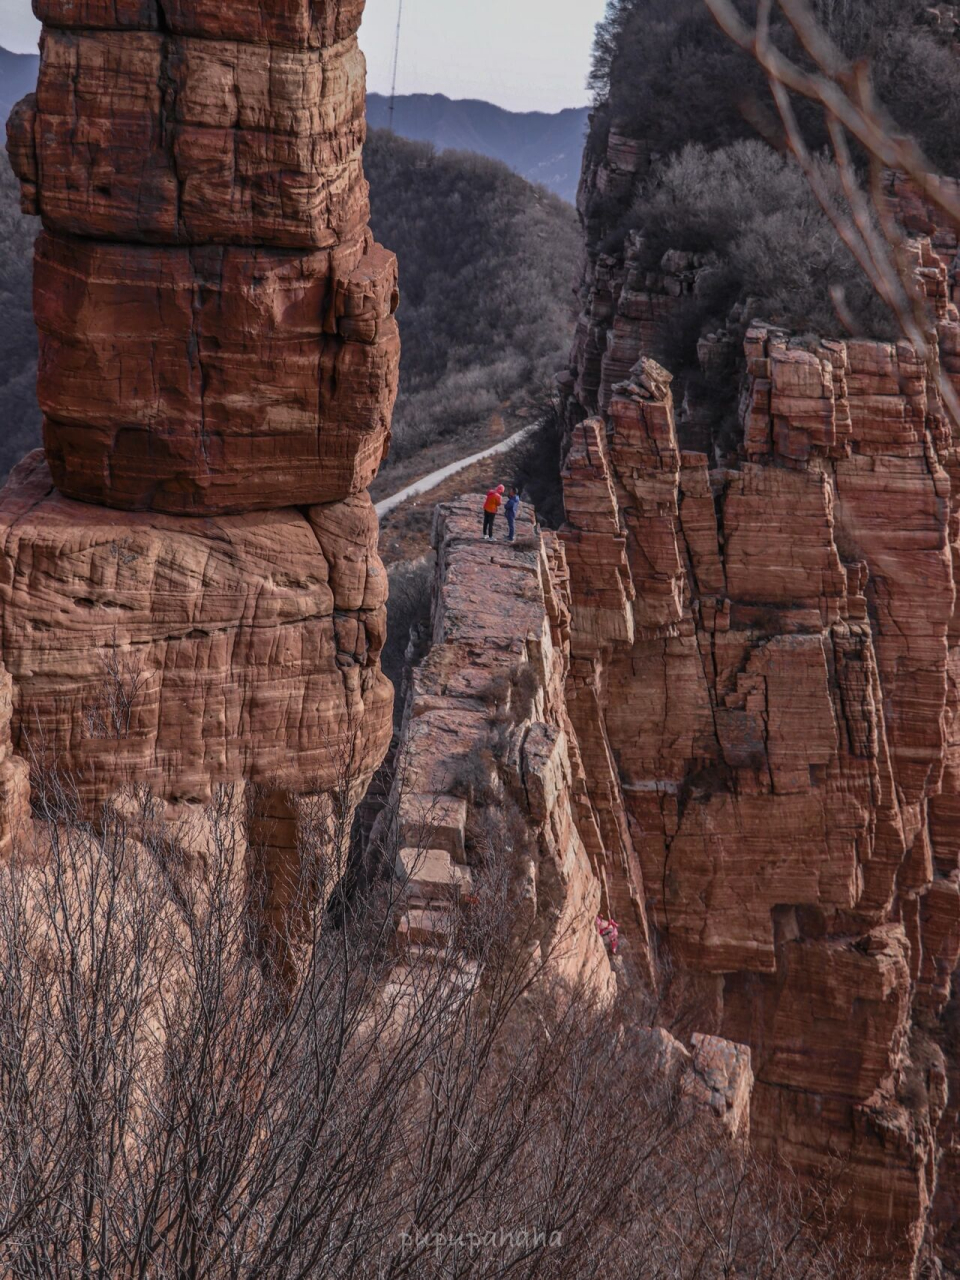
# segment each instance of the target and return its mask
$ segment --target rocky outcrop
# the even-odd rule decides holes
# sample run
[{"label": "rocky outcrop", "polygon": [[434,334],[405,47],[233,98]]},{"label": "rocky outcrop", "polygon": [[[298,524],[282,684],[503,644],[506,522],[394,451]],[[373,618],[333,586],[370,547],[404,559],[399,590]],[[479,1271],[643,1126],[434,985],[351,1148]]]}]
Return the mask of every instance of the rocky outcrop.
[{"label": "rocky outcrop", "polygon": [[[570,571],[561,537],[537,527],[529,510],[521,510],[515,543],[487,542],[481,538],[482,499],[478,494],[437,507],[433,539],[437,557],[430,636],[425,654],[410,672],[392,792],[374,827],[373,845],[393,858],[397,899],[397,965],[400,973],[411,953],[450,962],[453,974],[464,962],[463,929],[484,890],[506,878],[510,936],[539,983],[579,985],[601,1005],[609,1005],[617,988],[652,991],[656,977],[639,896],[627,943],[610,956],[598,930],[598,917],[609,919],[619,883],[607,864],[604,812],[594,799],[581,740],[569,710],[572,667]],[[698,1122],[706,1118],[725,1139],[745,1140],[749,1134],[754,1077],[750,1047],[697,1030],[685,1044],[663,1027],[626,1022],[621,1029],[624,1052],[635,1054],[677,1098],[683,1097]]]},{"label": "rocky outcrop", "polygon": [[295,787],[314,778],[320,790],[335,787],[339,777],[379,762],[390,734],[391,691],[378,665],[385,629],[386,575],[376,556],[376,518],[367,494],[342,504],[201,521],[147,514],[129,514],[67,500],[54,489],[41,454],[34,454],[14,472],[0,505],[0,600],[4,629],[4,652],[16,690],[18,742],[74,777],[81,794],[91,802],[104,801],[119,786],[147,785],[157,795],[207,801],[215,785],[239,779]]},{"label": "rocky outcrop", "polygon": [[26,760],[13,751],[11,724],[13,713],[13,683],[8,672],[0,669],[0,856],[7,858],[23,837],[31,822],[29,765]]},{"label": "rocky outcrop", "polygon": [[[916,182],[900,171],[890,170],[882,174],[883,193],[889,210],[905,230],[911,235],[929,237],[934,249],[950,276],[951,298],[956,303],[960,297],[954,275],[960,242],[956,226],[951,225],[934,196],[956,204],[960,190],[960,180],[930,175],[927,189],[921,189]],[[951,22],[956,25],[955,16]]]},{"label": "rocky outcrop", "polygon": [[[701,436],[688,399],[680,429],[670,374],[654,360],[673,302],[695,288],[703,263],[674,254],[652,278],[633,268],[637,245],[629,237],[619,253],[589,255],[580,328],[566,387],[570,417],[564,481],[573,622],[568,708],[584,750],[586,784],[610,812],[605,871],[613,901],[643,904],[621,927],[654,930],[701,1025],[752,1048],[756,1081],[750,1113],[753,1142],[813,1178],[840,1167],[850,1220],[867,1228],[878,1258],[893,1258],[897,1274],[910,1275],[932,1236],[927,1226],[956,1203],[955,1162],[939,1154],[953,1143],[944,1054],[951,982],[960,954],[960,854],[955,753],[958,552],[957,443],[935,376],[908,344],[799,340],[759,322],[748,328],[740,361],[738,435],[722,449]],[[890,205],[916,234],[910,248],[941,339],[943,370],[954,381],[960,328],[952,299],[956,238],[937,230],[928,199],[889,176]],[[614,131],[587,165],[581,204],[585,216],[631,189],[647,161],[641,147],[621,145]],[[719,333],[701,344],[701,363],[728,368],[730,336]]]},{"label": "rocky outcrop", "polygon": [[522,936],[533,963],[548,962],[558,976],[591,983],[603,999],[611,995],[616,983],[596,923],[602,900],[591,859],[600,841],[586,795],[579,748],[566,711],[564,688],[569,662],[569,607],[563,547],[554,536],[536,531],[529,514],[521,516],[516,543],[488,543],[481,538],[482,499],[465,498],[438,508],[434,533],[438,564],[430,649],[410,677],[393,802],[399,829],[397,872],[407,894],[399,929],[401,941],[442,944],[452,900],[470,895],[476,865],[491,842],[520,887],[523,910]]},{"label": "rocky outcrop", "polygon": [[[679,449],[668,373],[645,358],[612,396],[608,420],[584,420],[573,431],[566,466],[568,547],[574,618],[574,654],[571,717],[579,730],[582,680],[616,765],[620,799],[636,858],[610,858],[610,874],[643,900],[675,963],[698,979],[697,992],[719,1033],[752,1046],[757,1082],[750,1121],[754,1141],[812,1175],[842,1158],[851,1190],[849,1209],[907,1267],[920,1248],[936,1182],[936,1132],[943,1108],[943,1060],[931,1041],[923,1058],[917,1041],[943,1010],[960,943],[960,876],[949,814],[954,788],[949,774],[955,625],[953,443],[935,386],[908,347],[865,343],[797,344],[778,332],[756,328],[749,333],[742,407],[743,460],[738,467],[711,471],[706,456]],[[604,759],[598,786],[609,792],[609,772]]]},{"label": "rocky outcrop", "polygon": [[[245,793],[251,838],[264,862],[269,911],[279,918],[290,903],[299,843],[305,835],[338,842],[330,888],[341,873],[351,813],[390,744],[392,692],[378,664],[385,628],[386,577],[377,554],[377,521],[366,491],[387,447],[398,365],[396,262],[372,239],[363,171],[365,65],[356,40],[363,0],[280,0],[224,6],[206,0],[36,0],[43,30],[38,88],[10,116],[8,149],[28,208],[42,217],[34,270],[45,450],[19,466],[0,497],[0,616],[13,755],[0,746],[5,791],[22,796],[24,762],[70,780],[70,792],[87,812],[149,792],[163,823],[181,825],[224,787]],[[3,842],[23,809],[9,803],[0,834]]]},{"label": "rocky outcrop", "polygon": [[[758,324],[748,333],[740,409],[741,447],[738,464],[712,468],[706,455],[680,448],[669,373],[645,357],[612,392],[607,417],[582,418],[571,426],[564,468],[565,527],[500,549],[478,539],[479,500],[440,509],[433,647],[412,678],[403,736],[411,761],[406,794],[396,793],[402,836],[397,872],[409,895],[399,930],[403,945],[445,946],[452,901],[469,899],[476,881],[470,852],[477,810],[514,803],[537,852],[526,878],[533,913],[541,910],[542,886],[563,886],[545,917],[582,922],[567,977],[596,972],[593,914],[616,915],[625,944],[619,979],[656,993],[664,1020],[693,1029],[689,1050],[658,1029],[664,1072],[684,1070],[723,1122],[812,1181],[832,1180],[873,1264],[909,1277],[936,1234],[949,1239],[955,1105],[950,1103],[950,992],[960,952],[960,871],[953,815],[956,507],[954,441],[935,380],[906,344],[800,341]],[[933,250],[918,245],[948,353],[958,325]],[[565,744],[544,786],[544,743]],[[518,695],[519,673],[533,668],[530,703]],[[565,846],[575,876],[556,879]]]},{"label": "rocky outcrop", "polygon": [[[568,411],[564,488],[567,523],[561,534],[570,567],[573,647],[567,702],[583,748],[587,785],[609,811],[606,869],[613,899],[641,902],[675,993],[670,1012],[751,1047],[756,1081],[751,1103],[751,1139],[813,1179],[838,1171],[848,1219],[869,1238],[872,1258],[898,1276],[956,1273],[958,1177],[956,978],[960,941],[960,855],[956,711],[958,520],[956,426],[945,409],[939,378],[960,383],[956,229],[948,226],[932,195],[892,172],[882,176],[888,208],[909,234],[908,250],[940,339],[940,367],[926,367],[907,343],[800,340],[757,320],[749,298],[699,344],[700,379],[687,379],[678,401],[665,364],[685,307],[712,284],[710,259],[669,251],[652,271],[640,231],[615,233],[653,159],[603,106],[593,120],[578,203],[588,240],[579,326],[564,390]],[[629,935],[635,919],[621,907],[621,926]]]}]

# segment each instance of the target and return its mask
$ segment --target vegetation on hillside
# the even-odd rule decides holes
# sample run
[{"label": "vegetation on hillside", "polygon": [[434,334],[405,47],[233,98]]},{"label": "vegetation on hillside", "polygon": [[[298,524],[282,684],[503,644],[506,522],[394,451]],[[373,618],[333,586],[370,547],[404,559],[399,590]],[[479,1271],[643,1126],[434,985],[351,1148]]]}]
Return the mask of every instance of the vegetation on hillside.
[{"label": "vegetation on hillside", "polygon": [[372,128],[387,128],[392,117],[394,131],[404,138],[432,143],[439,148],[473,152],[499,160],[530,182],[539,183],[571,203],[575,202],[589,107],[569,108],[555,113],[510,111],[485,101],[450,99],[441,94],[398,95],[392,105],[389,96],[367,93],[367,120]]},{"label": "vegetation on hillside", "polygon": [[[668,155],[695,141],[712,148],[755,136],[759,114],[773,115],[762,70],[719,29],[703,0],[609,0],[607,15],[598,28],[591,81],[602,117],[616,122],[617,128],[645,141],[652,154]],[[960,95],[956,90],[956,63],[946,30],[935,24],[928,0],[813,0],[812,6],[827,31],[849,57],[868,58],[878,96],[887,104],[899,128],[918,137],[935,166],[956,173],[960,164]],[[773,16],[773,34],[779,47],[795,55],[798,45],[779,10]],[[757,15],[757,0],[747,0],[740,8],[748,18]],[[823,125],[811,112],[806,122],[826,141]]]},{"label": "vegetation on hillside", "polygon": [[[659,167],[655,181],[644,184],[627,213],[627,226],[643,228],[643,255],[649,269],[656,269],[669,249],[700,255],[711,265],[700,276],[692,304],[696,325],[685,316],[683,328],[694,342],[704,327],[721,326],[735,304],[744,298],[755,301],[750,312],[789,329],[827,334],[840,328],[833,291],[842,291],[846,311],[871,337],[898,337],[895,323],[816,199],[798,166],[759,140],[741,140],[711,151],[699,143],[689,144]],[[830,181],[833,173],[824,165],[824,176]]]},{"label": "vegetation on hillside", "polygon": [[393,460],[400,460],[444,435],[471,432],[514,396],[551,378],[568,354],[573,324],[573,284],[582,250],[575,212],[558,198],[514,175],[503,164],[468,153],[438,152],[429,144],[410,142],[381,131],[371,131],[364,161],[370,183],[374,231],[380,240],[398,254],[401,267],[401,326],[403,341],[401,394],[394,420]]},{"label": "vegetation on hillside", "polygon": [[22,217],[19,207],[19,188],[4,153],[0,158],[0,422],[3,428],[0,438],[0,479],[28,451],[39,443],[40,415],[36,400],[37,339],[32,317],[31,279],[32,275],[32,248],[38,225],[37,219]]},{"label": "vegetation on hillside", "polygon": [[[678,378],[677,393],[701,381],[696,347],[700,336],[758,317],[798,332],[890,338],[899,334],[894,318],[875,293],[781,141],[781,125],[761,67],[717,26],[703,0],[611,0],[597,32],[592,79],[597,104],[588,152],[593,163],[604,153],[611,130],[639,141],[643,155],[632,189],[593,193],[587,204],[587,232],[594,251],[622,257],[629,239],[646,270],[656,271],[670,249],[695,254],[700,271],[695,289],[674,312],[673,332],[661,334],[662,354]],[[948,173],[960,173],[960,94],[957,90],[958,52],[951,31],[922,0],[812,0],[823,26],[847,56],[868,59],[876,91],[900,129],[914,135],[932,162]],[[827,132],[822,113],[802,99],[795,100],[799,125],[814,152],[823,147],[822,174],[840,211],[847,207],[827,156]],[[807,57],[779,9],[775,9],[773,36],[778,47],[803,65]],[[707,389],[719,419],[727,409],[717,388]],[[756,0],[738,6],[747,18],[757,15]]]}]

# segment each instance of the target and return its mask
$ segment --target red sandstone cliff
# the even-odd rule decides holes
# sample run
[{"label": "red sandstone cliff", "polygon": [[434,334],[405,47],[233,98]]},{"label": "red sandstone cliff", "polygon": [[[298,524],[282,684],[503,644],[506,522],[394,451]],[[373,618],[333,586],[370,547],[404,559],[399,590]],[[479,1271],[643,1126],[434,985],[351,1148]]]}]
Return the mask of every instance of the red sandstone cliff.
[{"label": "red sandstone cliff", "polygon": [[[959,443],[932,376],[907,344],[799,340],[759,323],[748,329],[742,355],[738,438],[715,453],[690,403],[674,406],[670,375],[651,358],[674,300],[695,285],[698,262],[671,254],[656,279],[636,273],[630,239],[619,253],[589,255],[577,343],[567,389],[571,424],[564,473],[567,524],[561,533],[571,576],[572,658],[566,696],[591,797],[605,818],[604,899],[641,940],[651,927],[684,980],[684,998],[698,1024],[751,1047],[756,1080],[750,1117],[753,1142],[813,1178],[836,1172],[847,1196],[846,1216],[870,1234],[874,1256],[913,1276],[923,1257],[955,1263],[956,1135],[955,1006],[948,1005],[960,950],[960,803],[957,576],[960,557]],[[957,241],[930,223],[928,207],[890,179],[891,198],[910,229],[935,236],[913,241],[916,265],[939,329],[944,370],[955,379],[960,335],[950,272]],[[602,155],[588,155],[582,208],[629,190],[643,149],[613,132]],[[717,343],[703,343],[700,360],[712,359]]]},{"label": "red sandstone cliff", "polygon": [[8,150],[23,184],[25,208],[43,217],[35,270],[35,308],[40,337],[40,397],[48,458],[57,486],[69,496],[116,506],[196,515],[333,501],[361,491],[372,480],[384,450],[397,375],[396,262],[372,243],[360,153],[364,136],[364,62],[355,38],[363,4],[290,2],[243,6],[149,0],[132,5],[84,2],[39,4],[45,25],[38,88],[10,117]]},{"label": "red sandstone cliff", "polygon": [[[397,797],[412,847],[426,826],[438,849],[397,862],[410,899],[399,929],[405,943],[441,947],[449,902],[471,888],[470,823],[489,805],[516,809],[527,851],[529,907],[545,939],[564,921],[572,931],[561,974],[606,981],[591,925],[596,911],[617,916],[625,939],[620,981],[659,994],[660,1014],[750,1063],[724,1103],[739,1118],[749,1102],[750,1138],[760,1152],[783,1159],[808,1180],[834,1183],[878,1273],[908,1277],[937,1253],[948,1262],[956,1199],[956,1138],[950,995],[960,951],[960,875],[957,825],[957,450],[935,381],[906,344],[800,341],[758,324],[747,333],[737,452],[721,467],[680,445],[669,372],[636,350],[630,378],[612,383],[602,418],[572,414],[563,478],[566,523],[558,535],[530,536],[501,551],[480,540],[477,501],[440,508],[432,649],[412,678],[404,724],[414,794]],[[945,268],[928,241],[916,243],[917,261],[940,326],[945,368],[951,373],[960,330]]]},{"label": "red sandstone cliff", "polygon": [[[659,317],[692,282],[698,263],[674,259],[655,283],[637,276],[625,255],[591,260],[572,378],[563,532],[501,552],[477,542],[474,505],[447,509],[436,528],[440,571],[432,650],[411,681],[399,870],[409,893],[399,932],[405,945],[443,946],[444,904],[470,887],[469,820],[492,803],[516,808],[529,936],[546,948],[561,934],[560,971],[610,993],[614,977],[593,925],[597,911],[615,913],[625,934],[624,981],[660,983],[664,956],[678,972],[686,1022],[749,1049],[707,1042],[706,1094],[730,1126],[810,1175],[837,1173],[878,1252],[909,1276],[924,1245],[955,1226],[957,1085],[941,1047],[960,942],[960,636],[956,608],[959,453],[929,373],[904,344],[800,343],[761,325],[748,332],[737,447],[725,463],[681,446],[669,374],[653,361]],[[366,487],[384,451],[396,382],[395,263],[370,239],[361,164],[363,86],[358,3],[211,4],[206,0],[37,0],[45,31],[39,92],[14,112],[9,143],[28,207],[42,216],[36,292],[47,459],[29,458],[0,497],[3,694],[0,704],[0,843],[7,848],[27,816],[26,753],[71,774],[88,805],[145,782],[177,813],[225,782],[257,783],[278,869],[295,851],[304,798],[347,784],[351,800],[363,790],[390,739],[390,692],[379,670],[385,586]],[[960,330],[938,244],[917,242],[918,263],[941,326],[945,368],[960,375]],[[589,158],[587,182],[608,195],[627,188],[638,149],[613,133],[606,154]]]},{"label": "red sandstone cliff", "polygon": [[[147,787],[176,810],[207,801],[219,783],[255,783],[278,867],[295,854],[303,797],[337,791],[355,803],[383,757],[390,738],[392,693],[378,663],[385,627],[386,577],[377,554],[377,522],[366,490],[387,447],[398,365],[396,262],[371,239],[361,153],[364,136],[364,61],[356,43],[362,0],[285,0],[225,6],[206,0],[37,0],[43,26],[39,88],[12,113],[8,146],[28,208],[42,217],[34,275],[45,449],[18,467],[0,498],[2,659],[9,677],[12,745],[21,754],[69,775],[88,806],[135,785]],[[8,753],[2,762],[5,794],[25,773]]]}]

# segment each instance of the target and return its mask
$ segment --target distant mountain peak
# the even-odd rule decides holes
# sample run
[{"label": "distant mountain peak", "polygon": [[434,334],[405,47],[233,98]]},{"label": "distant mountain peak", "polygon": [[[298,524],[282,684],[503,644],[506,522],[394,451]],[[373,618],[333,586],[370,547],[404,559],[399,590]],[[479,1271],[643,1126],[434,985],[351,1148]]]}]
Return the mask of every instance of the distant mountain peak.
[{"label": "distant mountain peak", "polygon": [[39,56],[35,54],[21,54],[12,52],[0,46],[0,125],[4,124],[11,109],[19,100],[35,88],[39,65]]}]

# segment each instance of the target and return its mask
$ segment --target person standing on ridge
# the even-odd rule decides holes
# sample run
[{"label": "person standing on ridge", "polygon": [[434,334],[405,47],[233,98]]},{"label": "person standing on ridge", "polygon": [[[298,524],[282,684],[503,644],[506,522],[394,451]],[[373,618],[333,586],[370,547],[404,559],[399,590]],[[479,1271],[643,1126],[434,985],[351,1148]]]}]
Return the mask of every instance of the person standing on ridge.
[{"label": "person standing on ridge", "polygon": [[520,498],[516,488],[510,487],[509,494],[504,508],[508,525],[508,533],[507,540],[512,543],[515,539],[515,527],[516,519],[520,503]]},{"label": "person standing on ridge", "polygon": [[485,540],[493,540],[494,523],[496,515],[499,510],[505,489],[502,484],[488,492],[484,505],[483,536]]}]

